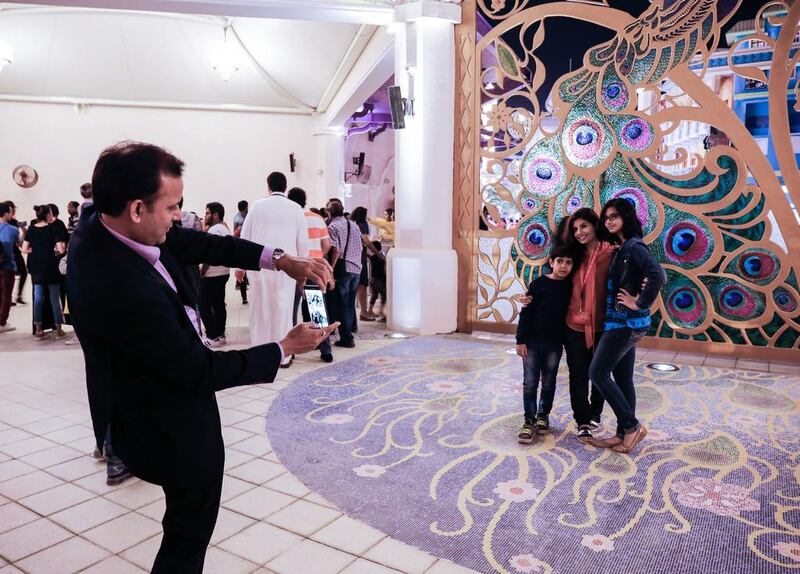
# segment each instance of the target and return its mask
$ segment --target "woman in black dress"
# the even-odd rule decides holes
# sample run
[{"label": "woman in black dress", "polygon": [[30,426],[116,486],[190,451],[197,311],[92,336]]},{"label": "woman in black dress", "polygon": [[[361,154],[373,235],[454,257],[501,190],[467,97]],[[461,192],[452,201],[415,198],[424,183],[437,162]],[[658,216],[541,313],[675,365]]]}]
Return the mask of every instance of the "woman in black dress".
[{"label": "woman in black dress", "polygon": [[34,288],[34,303],[33,316],[35,332],[35,337],[40,340],[44,338],[43,323],[44,302],[47,297],[51,305],[56,332],[56,337],[60,338],[65,335],[62,329],[63,317],[60,295],[60,274],[58,268],[59,257],[64,254],[66,237],[54,226],[50,225],[53,217],[50,207],[46,205],[34,207],[37,221],[28,229],[23,243],[22,252],[28,254],[28,268],[31,275]]}]

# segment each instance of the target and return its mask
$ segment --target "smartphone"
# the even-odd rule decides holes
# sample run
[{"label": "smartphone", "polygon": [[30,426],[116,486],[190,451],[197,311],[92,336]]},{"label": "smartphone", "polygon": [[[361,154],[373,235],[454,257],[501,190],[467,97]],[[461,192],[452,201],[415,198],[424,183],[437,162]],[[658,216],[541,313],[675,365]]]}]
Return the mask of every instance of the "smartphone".
[{"label": "smartphone", "polygon": [[330,323],[327,308],[326,308],[324,295],[319,286],[312,283],[304,285],[304,294],[307,304],[310,318],[316,327],[321,328],[328,327]]}]

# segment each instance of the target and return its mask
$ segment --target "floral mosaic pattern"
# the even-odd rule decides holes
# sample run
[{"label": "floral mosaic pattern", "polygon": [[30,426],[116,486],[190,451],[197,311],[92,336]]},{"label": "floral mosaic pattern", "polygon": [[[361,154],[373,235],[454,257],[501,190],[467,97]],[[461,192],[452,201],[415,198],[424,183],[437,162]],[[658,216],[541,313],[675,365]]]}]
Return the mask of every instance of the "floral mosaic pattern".
[{"label": "floral mosaic pattern", "polygon": [[[638,415],[652,431],[630,457],[577,442],[569,404],[565,366],[560,370],[550,433],[538,435],[532,445],[520,445],[515,438],[521,424],[521,362],[501,345],[451,337],[415,338],[301,377],[277,397],[267,417],[270,440],[281,461],[303,482],[345,512],[398,539],[481,572],[560,573],[612,571],[622,555],[633,571],[663,574],[750,572],[773,574],[800,565],[800,442],[795,429],[800,421],[800,377],[687,366],[675,373],[658,373],[636,365]],[[720,562],[717,547],[721,535],[735,552]],[[615,428],[614,416],[606,409],[605,428]]]}]

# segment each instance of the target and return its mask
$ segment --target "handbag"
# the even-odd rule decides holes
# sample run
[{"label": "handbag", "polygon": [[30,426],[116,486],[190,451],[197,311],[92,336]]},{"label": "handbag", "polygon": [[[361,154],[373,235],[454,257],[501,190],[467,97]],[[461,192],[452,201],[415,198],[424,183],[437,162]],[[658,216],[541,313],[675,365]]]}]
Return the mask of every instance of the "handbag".
[{"label": "handbag", "polygon": [[347,236],[345,248],[338,260],[337,260],[333,270],[333,275],[335,280],[339,280],[345,277],[346,273],[345,258],[348,251],[350,235],[350,222],[348,219],[347,224]]}]

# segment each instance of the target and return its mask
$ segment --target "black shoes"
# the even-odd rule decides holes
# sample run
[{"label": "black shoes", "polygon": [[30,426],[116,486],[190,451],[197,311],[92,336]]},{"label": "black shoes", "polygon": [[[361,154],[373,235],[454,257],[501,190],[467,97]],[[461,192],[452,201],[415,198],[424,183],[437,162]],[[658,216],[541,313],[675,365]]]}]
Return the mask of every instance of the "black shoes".
[{"label": "black shoes", "polygon": [[578,428],[578,434],[577,432],[578,439],[587,444],[593,438],[591,426],[587,424],[588,425],[580,425]]},{"label": "black shoes", "polygon": [[294,357],[293,353],[292,355],[290,355],[287,362],[283,363],[280,364],[280,368],[289,368],[293,363]]},{"label": "black shoes", "polygon": [[320,357],[323,362],[330,363],[333,361],[333,355],[330,353],[322,353]]},{"label": "black shoes", "polygon": [[535,423],[536,423],[536,427],[538,432],[545,432],[549,430],[549,415],[537,415]]},{"label": "black shoes", "polygon": [[535,433],[535,426],[533,422],[534,421],[526,420],[524,424],[520,430],[518,434],[518,442],[522,444],[531,444],[533,441],[533,437]]},{"label": "black shoes", "polygon": [[355,348],[355,345],[356,346],[354,341],[349,342],[345,342],[340,340],[336,342],[333,344],[339,347],[350,348]]}]

